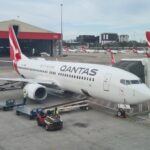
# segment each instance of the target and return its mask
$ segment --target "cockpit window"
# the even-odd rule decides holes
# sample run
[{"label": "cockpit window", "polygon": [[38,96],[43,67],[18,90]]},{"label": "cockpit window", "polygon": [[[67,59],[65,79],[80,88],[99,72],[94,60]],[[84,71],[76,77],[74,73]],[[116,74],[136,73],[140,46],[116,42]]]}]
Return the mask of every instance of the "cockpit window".
[{"label": "cockpit window", "polygon": [[131,84],[130,80],[126,80],[126,85],[130,85]]},{"label": "cockpit window", "polygon": [[140,84],[141,82],[141,80],[131,80],[131,84]]},{"label": "cockpit window", "polygon": [[141,80],[129,80],[121,79],[120,82],[122,84],[127,85],[140,84],[142,83]]},{"label": "cockpit window", "polygon": [[123,78],[122,80],[121,78],[120,83],[125,84],[125,80]]}]

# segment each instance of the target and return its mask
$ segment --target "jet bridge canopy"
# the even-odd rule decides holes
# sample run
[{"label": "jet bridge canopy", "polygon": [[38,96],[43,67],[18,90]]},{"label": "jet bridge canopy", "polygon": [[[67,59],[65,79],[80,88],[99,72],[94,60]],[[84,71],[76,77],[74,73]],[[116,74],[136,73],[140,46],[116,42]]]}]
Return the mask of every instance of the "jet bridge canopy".
[{"label": "jet bridge canopy", "polygon": [[113,67],[116,67],[127,71],[132,73],[136,75],[141,79],[144,84],[145,82],[145,76],[144,69],[144,65],[143,65],[141,60],[133,60],[135,61],[131,60],[122,60],[113,65]]}]

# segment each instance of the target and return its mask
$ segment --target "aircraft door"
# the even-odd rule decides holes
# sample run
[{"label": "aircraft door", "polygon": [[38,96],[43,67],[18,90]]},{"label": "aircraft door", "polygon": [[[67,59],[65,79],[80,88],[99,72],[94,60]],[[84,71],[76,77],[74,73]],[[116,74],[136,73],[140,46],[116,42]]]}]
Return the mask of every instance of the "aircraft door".
[{"label": "aircraft door", "polygon": [[109,91],[110,86],[111,74],[105,74],[103,82],[103,90],[105,91]]}]

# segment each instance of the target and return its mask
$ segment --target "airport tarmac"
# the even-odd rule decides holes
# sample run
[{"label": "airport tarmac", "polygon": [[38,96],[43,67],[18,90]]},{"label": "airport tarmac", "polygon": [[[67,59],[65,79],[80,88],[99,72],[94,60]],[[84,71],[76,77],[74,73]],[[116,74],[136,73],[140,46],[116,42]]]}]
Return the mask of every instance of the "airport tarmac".
[{"label": "airport tarmac", "polygon": [[[131,118],[126,119],[118,118],[113,115],[100,110],[99,111],[92,109],[88,111],[75,111],[68,113],[62,114],[62,118],[64,123],[64,128],[60,131],[52,132],[48,132],[44,129],[37,126],[35,121],[30,121],[29,119],[22,116],[15,116],[15,110],[7,112],[0,111],[0,150],[39,150],[81,150],[133,150],[149,150],[150,144],[149,140],[150,134],[150,125],[139,122]],[[104,54],[86,54],[74,53],[76,54],[71,54],[67,57],[61,57],[57,60],[84,62],[96,63],[109,64],[109,56]],[[43,104],[37,104],[30,100],[26,103],[32,107],[47,106],[74,100],[75,97],[61,95],[51,94]],[[22,90],[12,90],[7,92],[1,91],[0,94],[0,100],[11,98],[15,98],[19,101],[22,97]],[[10,65],[0,65],[0,77],[17,77],[16,73],[12,70]],[[124,57],[124,54],[116,54],[117,60]],[[125,54],[125,58],[130,57],[132,56]],[[132,57],[135,58],[138,56],[133,54]],[[54,57],[49,59],[55,59]]]}]

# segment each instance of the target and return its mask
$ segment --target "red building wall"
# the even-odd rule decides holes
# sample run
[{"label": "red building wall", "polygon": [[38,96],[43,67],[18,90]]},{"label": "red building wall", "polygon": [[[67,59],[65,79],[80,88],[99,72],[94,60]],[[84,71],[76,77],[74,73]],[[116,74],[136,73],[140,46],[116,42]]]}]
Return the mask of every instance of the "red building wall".
[{"label": "red building wall", "polygon": [[[44,33],[38,32],[40,33],[34,32],[19,32],[18,37],[20,39],[36,39],[51,40],[61,40],[61,34],[59,33]],[[8,31],[0,31],[0,38],[8,38]]]}]

